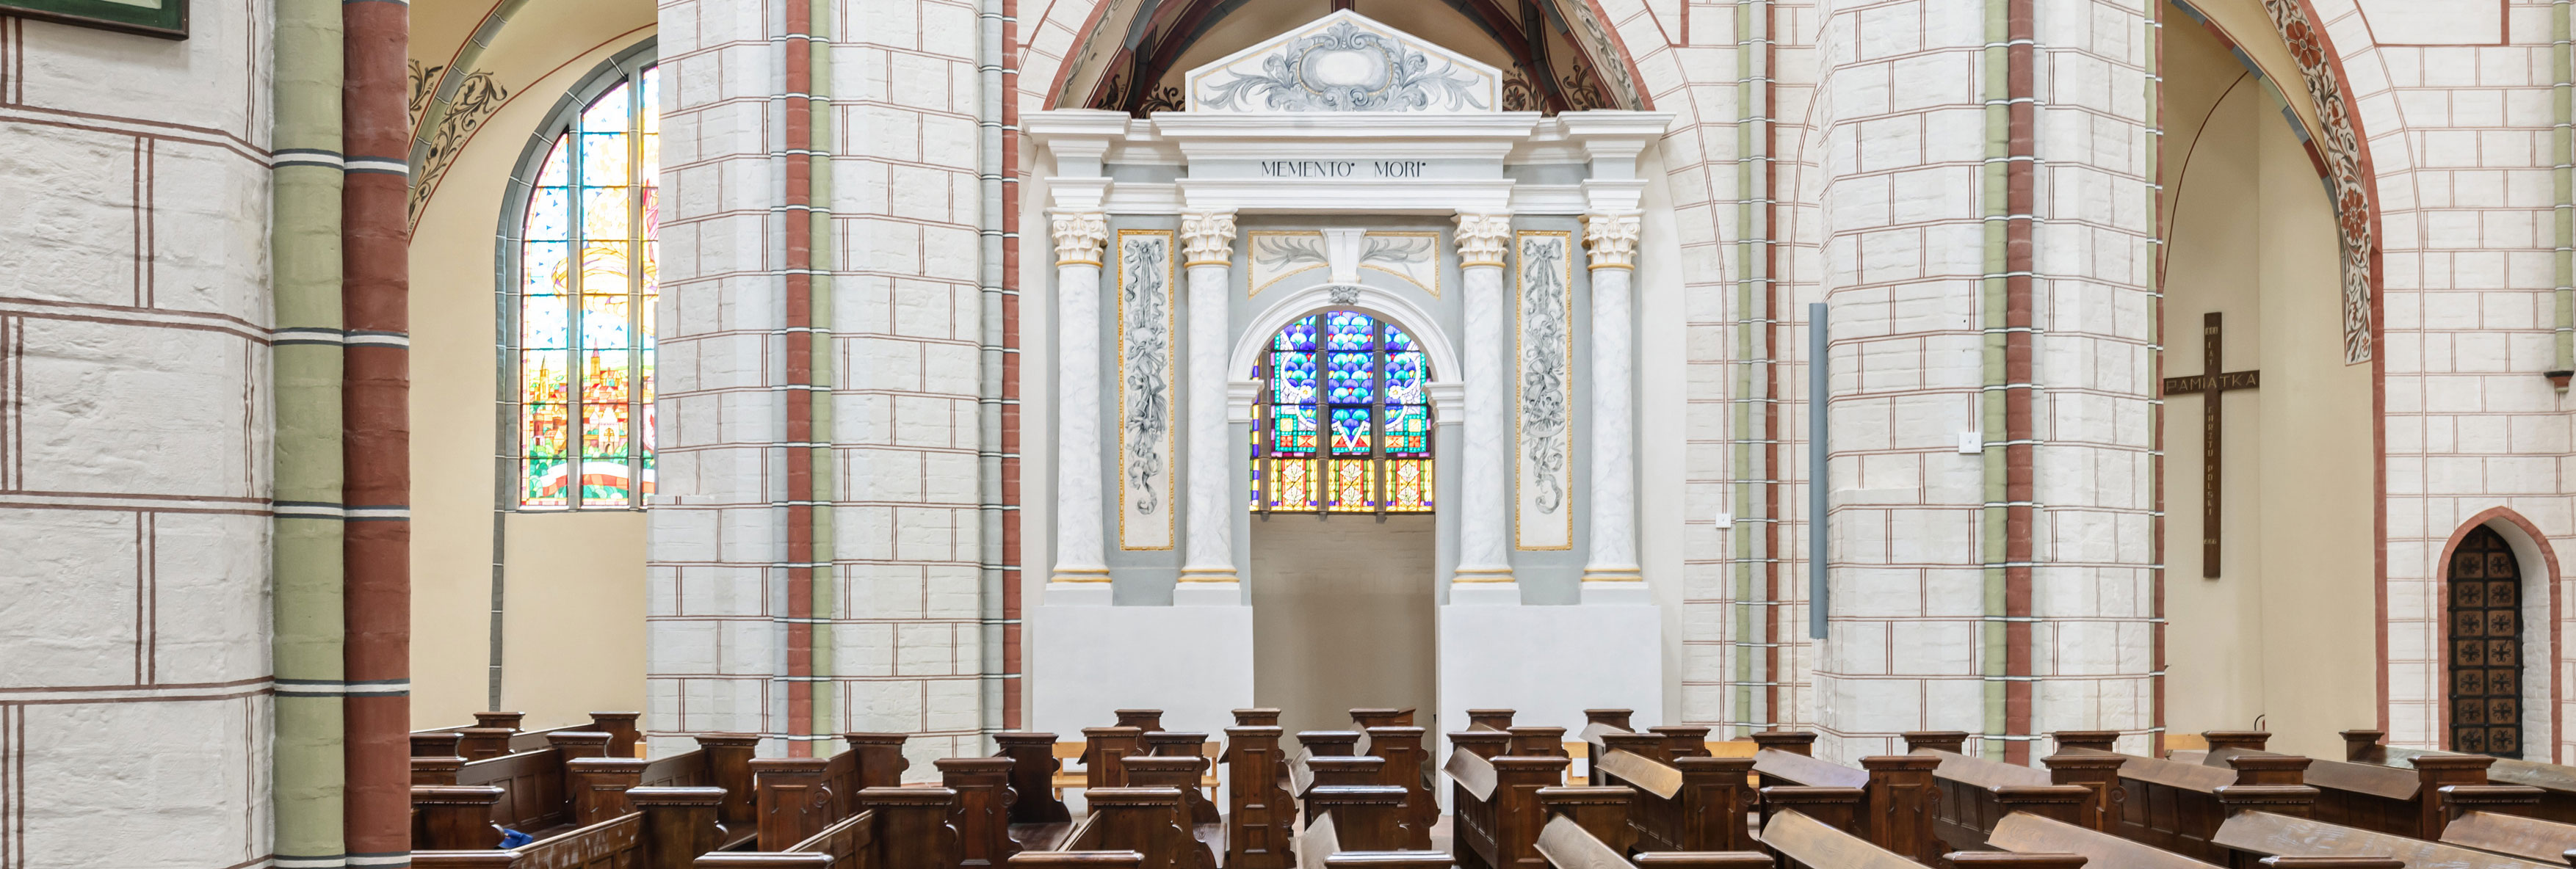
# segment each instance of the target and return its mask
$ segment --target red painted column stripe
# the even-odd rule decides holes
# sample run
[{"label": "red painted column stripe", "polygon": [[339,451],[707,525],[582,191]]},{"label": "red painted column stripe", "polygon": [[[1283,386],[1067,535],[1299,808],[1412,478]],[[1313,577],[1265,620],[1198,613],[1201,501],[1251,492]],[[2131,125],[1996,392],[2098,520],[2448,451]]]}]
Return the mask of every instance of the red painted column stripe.
[{"label": "red painted column stripe", "polygon": [[[2006,429],[2005,588],[2005,699],[2006,733],[2028,737],[2032,732],[2033,642],[2031,597],[2034,525],[2034,367],[2034,241],[2031,215],[2035,215],[2035,36],[2033,0],[2007,0],[2008,153],[2013,159],[2006,165],[2005,282],[2005,425]],[[2031,741],[2008,740],[2004,756],[2008,763],[2029,764],[2032,752]]]},{"label": "red painted column stripe", "polygon": [[[812,92],[812,3],[792,0],[785,4],[784,79],[783,126],[785,150],[783,188],[784,280],[784,382],[792,388],[813,384],[812,172],[812,101],[803,96]],[[817,727],[813,682],[813,666],[815,554],[814,453],[809,446],[815,434],[811,391],[791,388],[783,393],[786,449],[783,500],[786,504],[787,616],[788,734],[813,736]],[[813,756],[813,741],[790,739],[786,749],[791,757]]]},{"label": "red painted column stripe", "polygon": [[1017,0],[1002,0],[1002,163],[1002,222],[1004,227],[1001,283],[1003,336],[1001,433],[1002,547],[1003,636],[1002,641],[1002,727],[1016,731],[1023,727],[1022,688],[1022,564],[1020,434],[1019,274],[1020,236],[1015,230],[1020,215],[1018,94],[1019,90]]},{"label": "red painted column stripe", "polygon": [[344,829],[351,865],[398,865],[410,849],[408,655],[410,617],[408,397],[408,229],[407,6],[392,0],[344,2],[343,150],[349,167],[343,190],[343,303],[350,340],[344,352],[343,425],[347,524],[344,542],[346,642],[343,656],[350,692],[344,700],[346,784]]}]

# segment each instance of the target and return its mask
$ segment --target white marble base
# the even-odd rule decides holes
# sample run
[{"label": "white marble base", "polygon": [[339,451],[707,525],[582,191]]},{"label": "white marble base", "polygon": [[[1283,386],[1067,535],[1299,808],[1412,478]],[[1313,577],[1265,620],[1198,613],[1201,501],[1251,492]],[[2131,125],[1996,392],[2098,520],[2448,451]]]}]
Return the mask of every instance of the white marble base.
[{"label": "white marble base", "polygon": [[1243,595],[1243,585],[1239,582],[1194,582],[1184,581],[1175,585],[1173,595],[1173,605],[1181,607],[1243,606],[1248,604]]},{"label": "white marble base", "polygon": [[1057,606],[1051,601],[1030,611],[1027,659],[1032,707],[1028,720],[1032,730],[1057,733],[1060,739],[1079,739],[1082,728],[1111,725],[1119,708],[1163,709],[1162,723],[1167,730],[1218,733],[1233,724],[1232,709],[1254,706],[1253,616],[1251,607]]},{"label": "white marble base", "polygon": [[1043,595],[1043,606],[1107,607],[1112,605],[1112,582],[1050,582],[1045,588]]},{"label": "white marble base", "polygon": [[1517,582],[1453,582],[1450,587],[1449,604],[1468,606],[1517,606],[1522,602]]},{"label": "white marble base", "polygon": [[1580,584],[1580,602],[1584,605],[1653,605],[1652,594],[1644,581],[1585,581]]}]

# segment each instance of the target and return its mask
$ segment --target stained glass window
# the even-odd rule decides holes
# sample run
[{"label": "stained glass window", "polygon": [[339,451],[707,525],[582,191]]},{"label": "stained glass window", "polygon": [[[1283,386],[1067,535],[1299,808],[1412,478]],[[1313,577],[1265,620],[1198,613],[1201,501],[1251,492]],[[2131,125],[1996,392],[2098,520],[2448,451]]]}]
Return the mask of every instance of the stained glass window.
[{"label": "stained glass window", "polygon": [[1357,311],[1335,310],[1299,318],[1274,336],[1254,375],[1264,383],[1253,432],[1250,492],[1255,512],[1424,513],[1434,509],[1427,357],[1415,340],[1400,328]]},{"label": "stained glass window", "polygon": [[517,327],[504,335],[517,372],[517,507],[529,509],[629,508],[654,491],[654,327],[657,296],[658,74],[649,67],[601,92],[558,132],[531,185],[517,243],[517,278],[509,291]]}]

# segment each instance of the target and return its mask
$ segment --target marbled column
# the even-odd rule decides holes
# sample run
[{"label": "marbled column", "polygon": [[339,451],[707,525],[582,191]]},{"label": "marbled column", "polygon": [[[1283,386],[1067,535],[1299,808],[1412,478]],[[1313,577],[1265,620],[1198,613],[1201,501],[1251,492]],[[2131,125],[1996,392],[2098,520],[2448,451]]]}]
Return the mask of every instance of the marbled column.
[{"label": "marbled column", "polygon": [[1057,507],[1056,562],[1050,584],[1109,582],[1103,539],[1100,409],[1100,323],[1099,296],[1103,250],[1107,234],[1105,215],[1099,211],[1052,214],[1052,232],[1056,246],[1059,292]]},{"label": "marbled column", "polygon": [[1464,287],[1462,371],[1465,424],[1461,451],[1459,560],[1451,591],[1451,603],[1518,603],[1507,547],[1509,455],[1506,446],[1510,426],[1506,404],[1511,379],[1504,364],[1503,349],[1512,345],[1505,332],[1509,301],[1504,293],[1504,264],[1512,233],[1510,215],[1460,214],[1455,235]]},{"label": "marbled column", "polygon": [[1641,217],[1634,212],[1587,214],[1584,219],[1591,292],[1590,530],[1590,551],[1584,575],[1583,596],[1587,603],[1637,595],[1644,589],[1636,554],[1634,420],[1632,372],[1633,340],[1631,281]]},{"label": "marbled column", "polygon": [[1186,506],[1184,559],[1174,603],[1238,604],[1239,579],[1233,557],[1229,492],[1233,490],[1227,420],[1227,339],[1229,271],[1236,228],[1232,212],[1185,214],[1180,225],[1187,281],[1186,432]]}]

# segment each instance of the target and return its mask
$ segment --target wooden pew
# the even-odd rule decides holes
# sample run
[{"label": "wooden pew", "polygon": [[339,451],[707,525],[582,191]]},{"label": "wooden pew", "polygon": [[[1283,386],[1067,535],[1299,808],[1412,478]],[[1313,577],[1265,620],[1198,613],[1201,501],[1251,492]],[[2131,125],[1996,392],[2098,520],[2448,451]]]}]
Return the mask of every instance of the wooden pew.
[{"label": "wooden pew", "polygon": [[1298,810],[1285,784],[1289,773],[1280,742],[1282,731],[1275,723],[1279,712],[1273,709],[1235,709],[1237,726],[1226,729],[1227,742],[1221,759],[1229,770],[1225,837],[1227,869],[1287,869],[1295,862],[1288,849],[1297,825]]},{"label": "wooden pew", "polygon": [[2082,855],[2094,869],[2220,869],[2214,865],[2079,825],[2025,812],[2007,815],[1987,833],[1987,847],[2018,853],[2056,853]]},{"label": "wooden pew", "polygon": [[[1550,788],[1556,793],[1541,795],[1552,812],[1533,847],[1555,869],[1626,869],[1630,867],[1693,867],[1697,869],[1771,869],[1775,864],[1770,855],[1756,851],[1644,851],[1633,857],[1612,838],[1632,827],[1616,810],[1620,804],[1606,799],[1597,800],[1565,791],[1592,790],[1588,788]],[[1598,789],[1615,793],[1624,788],[1607,787]],[[1571,808],[1570,812],[1555,812],[1560,807]]]},{"label": "wooden pew", "polygon": [[1535,840],[1546,818],[1536,796],[1539,789],[1560,785],[1571,759],[1551,756],[1520,756],[1486,751],[1508,751],[1508,745],[1485,740],[1458,740],[1459,733],[1451,736],[1458,743],[1444,769],[1453,781],[1452,849],[1461,865],[1473,869],[1528,869],[1545,866],[1545,858],[1535,852]]},{"label": "wooden pew", "polygon": [[850,802],[858,811],[777,850],[714,852],[696,857],[691,869],[769,869],[773,867],[804,867],[812,869],[943,869],[967,865],[991,865],[966,861],[966,848],[952,819],[961,801],[957,791],[944,787],[869,787],[850,795]]},{"label": "wooden pew", "polygon": [[2469,812],[2455,818],[2446,826],[2440,839],[2441,843],[2518,857],[2544,863],[2576,863],[2576,825],[2492,812]]},{"label": "wooden pew", "polygon": [[[2484,755],[2429,753],[2410,758],[2408,767],[2324,759],[2312,760],[2305,772],[2305,782],[2321,791],[2311,817],[2320,821],[2430,841],[2440,839],[2449,820],[2470,812],[2496,812],[2519,815],[2535,815],[2546,793],[2537,787],[2489,784],[2489,769],[2498,759]],[[2220,765],[2243,756],[2277,756],[2265,750],[2270,733],[2259,731],[2210,731],[2203,735],[2211,747],[2201,754],[2203,764]],[[2347,754],[2353,749],[2347,734]]]},{"label": "wooden pew", "polygon": [[1143,856],[1139,869],[1215,869],[1215,853],[1190,834],[1180,789],[1167,787],[1093,789],[1086,793],[1090,813],[1052,850],[1060,852],[1093,851],[1133,851]]},{"label": "wooden pew", "polygon": [[1746,851],[1752,847],[1750,831],[1742,820],[1752,810],[1755,791],[1749,786],[1754,759],[1708,757],[1705,747],[1686,744],[1704,741],[1705,728],[1680,728],[1681,732],[1635,734],[1622,731],[1598,734],[1596,774],[1604,784],[1629,788],[1635,793],[1629,816],[1638,847],[1661,851]]},{"label": "wooden pew", "polygon": [[[1424,728],[1407,725],[1368,725],[1363,728],[1367,753],[1383,760],[1378,783],[1403,788],[1407,795],[1408,823],[1427,832],[1439,817],[1440,811],[1432,789],[1433,782],[1428,777],[1429,765],[1423,743]],[[1411,710],[1402,710],[1402,720],[1411,720]],[[1373,710],[1352,710],[1355,718],[1361,713]]]},{"label": "wooden pew", "polygon": [[1497,708],[1467,709],[1470,721],[1469,730],[1480,730],[1507,731],[1511,726],[1517,710]]},{"label": "wooden pew", "polygon": [[[1922,865],[1874,845],[1864,839],[1791,810],[1774,817],[1763,828],[1761,838],[1767,850],[1778,856],[1781,869],[1910,869]],[[1928,865],[1972,869],[2079,869],[2092,861],[2087,854],[2042,852],[1987,851],[1946,853]],[[2127,864],[2110,864],[2096,869],[2131,869]]]},{"label": "wooden pew", "polygon": [[511,850],[479,849],[414,849],[410,865],[424,869],[497,869],[518,865],[563,869],[687,869],[698,856],[716,850],[726,835],[716,816],[723,793],[716,788],[639,788],[630,789],[626,795],[637,811]]},{"label": "wooden pew", "polygon": [[2081,823],[2095,790],[2080,785],[2056,785],[2050,771],[1961,755],[1968,734],[1961,732],[1912,732],[1903,734],[1910,754],[1939,761],[1932,773],[1939,792],[1931,822],[1935,835],[1949,851],[1969,851],[1987,848],[1986,834],[2007,816],[2020,810],[2067,823]]},{"label": "wooden pew", "polygon": [[[2497,759],[2486,769],[2486,778],[2493,783],[2529,786],[2540,790],[2543,794],[2531,813],[2533,817],[2564,823],[2576,823],[2576,766],[2514,759]],[[2411,770],[2417,757],[2461,756],[2446,752],[2391,747],[2383,744],[2384,732],[2379,730],[2349,730],[2340,732],[2346,746],[2345,761]]]},{"label": "wooden pew", "polygon": [[1009,807],[1007,832],[1019,849],[1048,849],[1070,832],[1071,816],[1068,807],[1057,797],[1052,784],[1060,765],[1054,753],[1056,734],[1037,732],[1007,732],[994,734],[997,745],[996,757],[1010,759],[1009,786],[1015,796]]},{"label": "wooden pew", "polygon": [[[2267,811],[2242,811],[2229,816],[2213,838],[2213,843],[2241,854],[2294,857],[2389,857],[2416,869],[2544,869],[2548,864]],[[2240,858],[2236,865],[2243,869],[2257,864]]]},{"label": "wooden pew", "polygon": [[2307,757],[2237,755],[2226,768],[2111,753],[2099,747],[2112,744],[2103,732],[2077,731],[2058,734],[2059,754],[2120,758],[2117,789],[2101,819],[2105,832],[2205,862],[2228,866],[2249,867],[2255,860],[2214,841],[2221,823],[2241,811],[2259,811],[2303,815],[2312,810],[2319,791],[2302,783]]},{"label": "wooden pew", "polygon": [[1360,785],[1319,785],[1309,790],[1304,800],[1309,827],[1328,822],[1339,831],[1339,846],[1351,850],[1375,851],[1394,850],[1424,850],[1430,847],[1430,829],[1415,825],[1408,809],[1406,788],[1390,785],[1364,784]]}]

